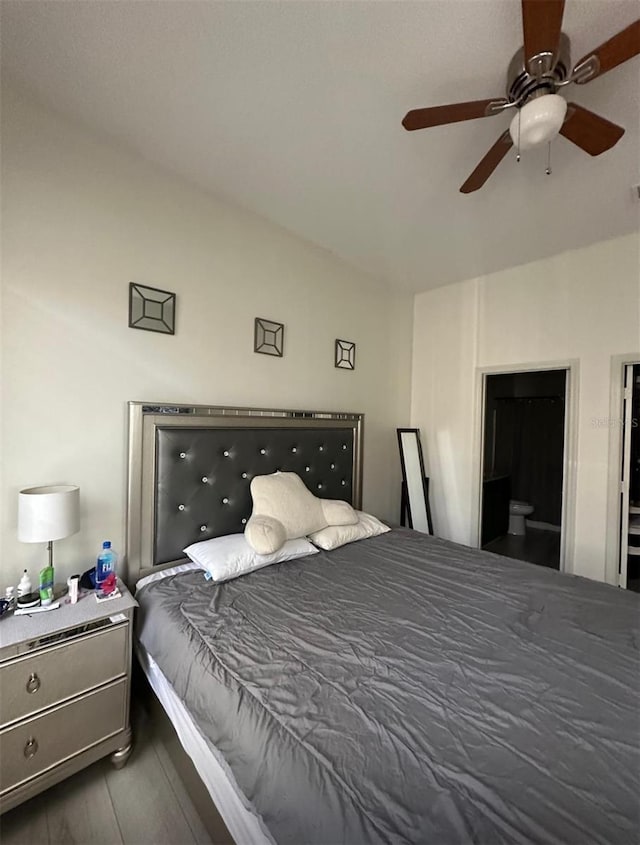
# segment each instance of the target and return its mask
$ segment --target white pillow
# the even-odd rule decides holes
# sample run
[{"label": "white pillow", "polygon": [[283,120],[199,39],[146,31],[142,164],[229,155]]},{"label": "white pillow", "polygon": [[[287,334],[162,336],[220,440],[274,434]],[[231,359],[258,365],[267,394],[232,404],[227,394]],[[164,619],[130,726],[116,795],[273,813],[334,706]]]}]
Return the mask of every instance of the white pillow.
[{"label": "white pillow", "polygon": [[309,539],[316,545],[325,550],[331,550],[352,542],[386,533],[391,530],[374,516],[357,510],[358,522],[354,525],[330,526],[309,535]]},{"label": "white pillow", "polygon": [[277,552],[267,555],[258,555],[247,542],[243,534],[234,534],[219,537],[193,544],[184,549],[184,553],[193,561],[206,571],[206,577],[216,582],[223,582],[272,564],[318,553],[318,549],[303,538],[287,541]]},{"label": "white pillow", "polygon": [[245,535],[250,545],[260,554],[269,554],[278,550],[286,540],[303,537],[331,525],[357,524],[357,513],[346,501],[322,499],[311,493],[297,474],[290,472],[277,472],[269,475],[256,476],[252,479],[250,487],[253,503],[253,511],[245,529]]}]

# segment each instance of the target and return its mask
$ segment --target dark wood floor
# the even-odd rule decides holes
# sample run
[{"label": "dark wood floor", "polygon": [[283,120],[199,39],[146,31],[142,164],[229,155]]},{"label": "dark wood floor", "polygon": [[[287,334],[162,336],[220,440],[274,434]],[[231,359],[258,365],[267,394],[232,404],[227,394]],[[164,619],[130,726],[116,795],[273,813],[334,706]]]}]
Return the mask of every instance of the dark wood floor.
[{"label": "dark wood floor", "polygon": [[107,758],[89,767],[0,817],[0,842],[4,845],[127,845],[210,845],[211,841],[162,743],[153,731],[149,718],[141,707],[135,707],[133,721],[135,745],[126,767],[116,771]]},{"label": "dark wood floor", "polygon": [[560,555],[560,532],[533,528],[528,528],[525,536],[508,535],[495,539],[483,547],[486,550],[502,555],[552,568],[559,569]]}]

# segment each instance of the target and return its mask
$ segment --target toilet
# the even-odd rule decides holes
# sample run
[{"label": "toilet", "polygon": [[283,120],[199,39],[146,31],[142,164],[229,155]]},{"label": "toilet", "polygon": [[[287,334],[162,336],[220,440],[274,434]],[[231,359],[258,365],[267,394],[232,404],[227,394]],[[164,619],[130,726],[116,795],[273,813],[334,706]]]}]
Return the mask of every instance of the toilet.
[{"label": "toilet", "polygon": [[526,535],[525,518],[533,513],[534,507],[528,503],[516,500],[510,500],[509,505],[509,515],[508,534],[522,536]]}]

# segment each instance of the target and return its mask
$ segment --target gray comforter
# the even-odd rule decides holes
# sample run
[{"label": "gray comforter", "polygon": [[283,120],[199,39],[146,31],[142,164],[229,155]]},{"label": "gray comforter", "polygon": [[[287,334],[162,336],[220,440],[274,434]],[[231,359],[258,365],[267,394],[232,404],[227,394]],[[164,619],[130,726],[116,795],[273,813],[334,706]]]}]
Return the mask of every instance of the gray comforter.
[{"label": "gray comforter", "polygon": [[277,842],[299,845],[350,843],[581,843],[631,844],[638,841],[640,781],[640,729],[639,596],[615,588],[405,531],[396,531],[303,560],[272,566],[217,587],[196,571],[151,583],[141,589],[138,637],[185,702],[200,727],[225,756],[238,782]]}]

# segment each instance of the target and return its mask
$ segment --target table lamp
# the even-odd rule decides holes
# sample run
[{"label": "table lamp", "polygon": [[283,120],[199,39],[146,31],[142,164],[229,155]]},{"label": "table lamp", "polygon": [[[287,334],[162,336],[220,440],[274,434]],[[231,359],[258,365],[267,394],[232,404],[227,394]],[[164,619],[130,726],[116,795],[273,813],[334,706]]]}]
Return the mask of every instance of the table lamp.
[{"label": "table lamp", "polygon": [[49,566],[53,567],[53,541],[68,537],[78,532],[80,526],[79,513],[79,487],[72,485],[57,485],[27,488],[19,492],[18,527],[18,540],[29,543],[48,542]]}]

